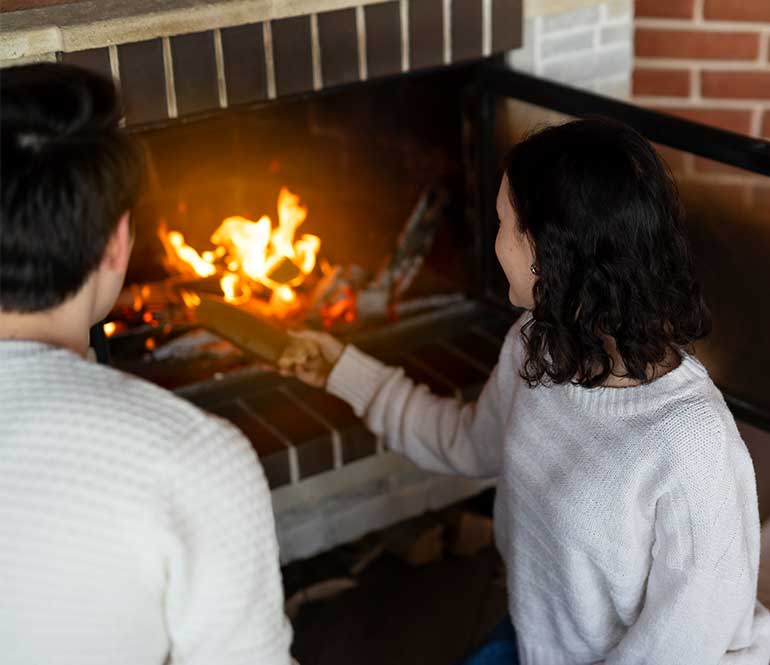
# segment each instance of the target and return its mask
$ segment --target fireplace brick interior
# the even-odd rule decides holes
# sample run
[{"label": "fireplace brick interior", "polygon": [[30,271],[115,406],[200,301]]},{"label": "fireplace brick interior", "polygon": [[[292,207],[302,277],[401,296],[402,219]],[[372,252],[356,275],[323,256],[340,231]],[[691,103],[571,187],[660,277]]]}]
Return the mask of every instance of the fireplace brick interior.
[{"label": "fireplace brick interior", "polygon": [[[474,399],[494,366],[502,341],[517,313],[480,301],[479,262],[494,263],[492,247],[480,248],[477,184],[475,180],[476,98],[472,66],[346,87],[326,94],[283,99],[254,108],[178,122],[137,127],[134,131],[147,147],[150,176],[134,215],[137,228],[135,251],[128,273],[129,289],[167,276],[157,232],[160,223],[181,231],[193,246],[203,248],[222,218],[236,213],[255,219],[272,208],[277,190],[287,184],[308,207],[308,220],[301,229],[321,236],[323,256],[340,266],[355,265],[373,276],[394,247],[413,208],[426,189],[439,186],[448,192],[438,231],[413,286],[404,295],[405,303],[432,296],[447,297],[446,305],[422,313],[375,318],[337,326],[332,332],[391,364],[402,366],[410,377],[442,395]],[[158,352],[182,330],[166,335],[161,324],[136,336],[144,348],[131,335],[111,337],[112,363],[168,387],[203,408],[234,423],[252,441],[272,489],[285,487],[381,453],[384,447],[344,402],[269,371],[236,349],[222,361],[175,359]]]}]

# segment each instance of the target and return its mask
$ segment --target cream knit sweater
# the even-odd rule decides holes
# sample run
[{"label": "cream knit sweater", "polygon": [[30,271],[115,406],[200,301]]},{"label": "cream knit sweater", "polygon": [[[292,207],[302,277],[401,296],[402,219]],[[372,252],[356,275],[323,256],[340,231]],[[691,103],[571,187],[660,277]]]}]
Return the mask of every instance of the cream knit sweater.
[{"label": "cream knit sweater", "polygon": [[154,386],[111,369],[86,362],[69,351],[30,342],[0,341],[0,662],[4,665],[162,665],[170,654],[173,665],[288,665],[291,629],[283,613],[283,597],[270,497],[264,475],[248,442],[235,428]]},{"label": "cream knit sweater", "polygon": [[507,565],[509,609],[518,636],[521,665],[767,665],[770,660],[770,613],[755,601],[760,537],[753,465],[721,395],[697,360],[687,355],[679,367],[650,384],[638,387],[585,389],[571,384],[530,389],[518,375],[523,354],[519,323],[508,334],[497,365],[477,403],[463,406],[455,400],[438,398],[405,377],[402,370],[388,367],[348,346],[329,378],[328,391],[347,400],[374,431],[385,435],[388,446],[427,470],[476,477],[499,477],[495,513],[496,543]]}]

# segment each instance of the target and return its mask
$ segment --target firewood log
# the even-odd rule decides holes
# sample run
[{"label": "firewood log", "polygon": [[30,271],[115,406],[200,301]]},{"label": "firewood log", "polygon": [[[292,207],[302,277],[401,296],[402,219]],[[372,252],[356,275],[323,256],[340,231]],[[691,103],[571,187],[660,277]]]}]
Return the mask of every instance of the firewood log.
[{"label": "firewood log", "polygon": [[259,315],[253,310],[248,311],[241,307],[230,304],[218,297],[199,294],[200,303],[195,310],[195,319],[199,324],[233,343],[246,351],[254,354],[272,363],[276,363],[291,340],[287,332],[265,317]]}]

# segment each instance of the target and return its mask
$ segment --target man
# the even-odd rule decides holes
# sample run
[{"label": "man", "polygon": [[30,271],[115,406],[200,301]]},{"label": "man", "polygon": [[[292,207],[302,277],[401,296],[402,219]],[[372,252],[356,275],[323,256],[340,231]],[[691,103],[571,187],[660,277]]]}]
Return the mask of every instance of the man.
[{"label": "man", "polygon": [[189,665],[288,665],[291,628],[283,612],[283,595],[269,491],[261,468],[247,440],[234,428],[156,386],[86,360],[89,328],[108,313],[122,286],[132,244],[130,211],[137,194],[141,168],[140,152],[118,128],[119,104],[112,83],[75,67],[42,63],[1,72],[2,216],[0,235],[0,651],[4,665],[161,665],[167,662]]}]

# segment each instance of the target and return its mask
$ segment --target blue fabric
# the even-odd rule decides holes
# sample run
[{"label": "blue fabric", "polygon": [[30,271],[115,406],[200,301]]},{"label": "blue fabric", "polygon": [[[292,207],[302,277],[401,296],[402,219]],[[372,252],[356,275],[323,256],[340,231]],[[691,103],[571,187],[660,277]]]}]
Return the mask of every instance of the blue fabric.
[{"label": "blue fabric", "polygon": [[494,630],[486,642],[479,647],[458,665],[518,665],[518,661],[515,631],[509,618],[505,618]]}]

